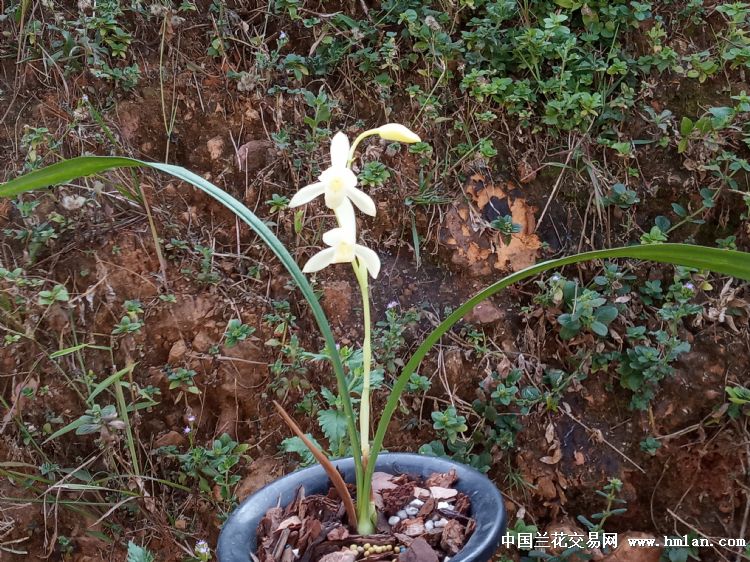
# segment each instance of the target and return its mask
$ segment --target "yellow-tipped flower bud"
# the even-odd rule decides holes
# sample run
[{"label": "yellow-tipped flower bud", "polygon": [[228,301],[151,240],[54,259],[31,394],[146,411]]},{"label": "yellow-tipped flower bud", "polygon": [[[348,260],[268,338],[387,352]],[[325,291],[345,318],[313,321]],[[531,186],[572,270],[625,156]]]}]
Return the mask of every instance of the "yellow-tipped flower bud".
[{"label": "yellow-tipped flower bud", "polygon": [[405,143],[415,143],[421,141],[420,137],[403,125],[396,123],[390,123],[377,128],[376,130],[380,137],[386,140],[395,141]]}]

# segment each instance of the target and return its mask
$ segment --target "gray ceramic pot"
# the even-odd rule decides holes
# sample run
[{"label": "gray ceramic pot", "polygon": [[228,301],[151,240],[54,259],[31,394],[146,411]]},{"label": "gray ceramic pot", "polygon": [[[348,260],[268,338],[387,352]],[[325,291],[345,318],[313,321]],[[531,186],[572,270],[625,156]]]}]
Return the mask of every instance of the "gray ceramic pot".
[{"label": "gray ceramic pot", "polygon": [[[488,562],[497,548],[506,527],[506,516],[502,497],[495,485],[484,475],[468,466],[445,459],[404,453],[386,453],[378,456],[375,470],[396,475],[405,474],[426,478],[435,473],[443,473],[455,468],[458,476],[457,489],[471,498],[471,516],[476,520],[476,529],[462,550],[451,558],[451,562]],[[327,475],[319,464],[293,473],[271,483],[243,501],[224,524],[218,542],[217,554],[220,562],[251,562],[250,552],[256,552],[256,528],[267,510],[277,505],[285,506],[292,502],[299,487],[304,486],[306,494],[327,493],[330,485]],[[348,482],[354,482],[354,463],[352,458],[332,461]]]}]

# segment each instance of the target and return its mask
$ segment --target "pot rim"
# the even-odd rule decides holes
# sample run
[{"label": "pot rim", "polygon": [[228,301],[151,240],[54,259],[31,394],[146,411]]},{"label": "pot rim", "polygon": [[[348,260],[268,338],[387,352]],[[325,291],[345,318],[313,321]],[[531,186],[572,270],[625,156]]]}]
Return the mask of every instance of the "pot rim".
[{"label": "pot rim", "polygon": [[[462,549],[451,558],[451,562],[481,562],[489,560],[497,548],[506,525],[506,515],[502,496],[493,482],[483,474],[468,466],[449,459],[409,453],[381,453],[376,460],[376,471],[397,474],[410,474],[424,478],[430,475],[455,469],[459,478],[454,488],[469,495],[472,503],[470,516],[476,521],[476,528]],[[299,486],[306,486],[309,493],[318,493],[331,485],[321,465],[317,464],[284,476],[263,487],[241,502],[222,527],[217,548],[217,556],[220,562],[249,562],[256,547],[255,541],[257,526],[268,509],[276,505],[288,505],[293,499]],[[348,457],[331,461],[343,475],[346,481],[354,481],[354,458]]]}]

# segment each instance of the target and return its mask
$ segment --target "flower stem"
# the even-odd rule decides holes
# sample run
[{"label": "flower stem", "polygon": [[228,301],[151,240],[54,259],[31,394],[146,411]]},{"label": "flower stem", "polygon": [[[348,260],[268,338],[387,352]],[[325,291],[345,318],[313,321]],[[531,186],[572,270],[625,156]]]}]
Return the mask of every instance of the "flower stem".
[{"label": "flower stem", "polygon": [[371,366],[372,358],[371,335],[371,317],[369,299],[368,274],[365,264],[358,259],[354,265],[354,271],[358,281],[362,298],[364,331],[364,335],[362,351],[363,355],[363,381],[360,408],[360,443],[363,465],[366,465],[369,455],[370,445],[369,434],[370,416]]},{"label": "flower stem", "polygon": [[350,148],[349,157],[347,162],[347,166],[351,167],[355,152],[358,145],[361,141],[370,136],[378,134],[378,129],[372,129],[365,131],[356,137]]},{"label": "flower stem", "polygon": [[[370,515],[374,514],[370,499],[370,481],[366,477],[366,466],[369,455],[369,434],[365,434],[364,445],[357,446],[353,441],[352,446],[352,454],[355,459],[356,497],[356,505],[359,512],[357,529],[361,535],[372,534],[374,530]],[[369,428],[369,399],[370,379],[369,375],[371,351],[370,334],[370,317],[367,269],[365,265],[356,261],[351,263],[358,282],[363,301],[363,306],[365,317],[365,342],[363,346],[367,376],[366,380],[367,400],[363,399],[360,405],[360,415],[366,411],[367,422],[360,428]],[[334,212],[339,226],[344,226],[339,210],[335,208]],[[352,424],[356,423],[352,416]]]},{"label": "flower stem", "polygon": [[[362,298],[364,331],[364,336],[362,349],[363,357],[363,381],[359,415],[360,427],[360,460],[363,474],[357,476],[357,530],[360,535],[366,536],[375,533],[376,513],[374,503],[371,497],[371,487],[372,471],[367,470],[370,452],[369,428],[370,424],[370,381],[372,357],[371,332],[371,318],[369,298],[368,273],[366,266],[361,260],[355,260],[352,264],[354,272],[358,282]],[[355,152],[359,143],[367,137],[378,134],[377,129],[371,129],[360,134],[351,145],[347,163],[347,167],[351,167]],[[336,213],[339,225],[343,226],[337,211]]]},{"label": "flower stem", "polygon": [[371,477],[367,478],[370,452],[370,440],[369,436],[372,350],[371,339],[371,319],[367,268],[363,262],[358,260],[353,263],[353,268],[358,281],[362,297],[364,332],[362,351],[363,355],[362,390],[360,405],[360,438],[361,460],[364,473],[358,495],[357,507],[358,511],[358,532],[362,535],[374,533],[375,510],[374,503],[371,497]]}]

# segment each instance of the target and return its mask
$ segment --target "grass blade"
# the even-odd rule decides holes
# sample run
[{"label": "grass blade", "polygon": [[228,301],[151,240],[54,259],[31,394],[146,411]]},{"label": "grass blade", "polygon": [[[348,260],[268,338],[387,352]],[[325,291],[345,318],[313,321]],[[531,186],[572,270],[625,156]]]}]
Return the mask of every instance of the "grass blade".
[{"label": "grass blade", "polygon": [[52,434],[46,439],[41,443],[44,445],[53,440],[69,432],[74,430],[83,425],[84,421],[80,417],[65,426],[59,429]]},{"label": "grass blade", "polygon": [[111,348],[107,346],[94,345],[83,343],[59,350],[52,353],[49,356],[50,359],[54,359],[68,355],[79,351],[86,348],[102,350],[110,350]]},{"label": "grass blade", "polygon": [[119,379],[124,375],[132,371],[137,364],[138,363],[134,363],[111,375],[103,380],[92,390],[88,398],[89,403],[93,403],[94,398],[97,396],[111,385],[116,382],[119,384]]}]

